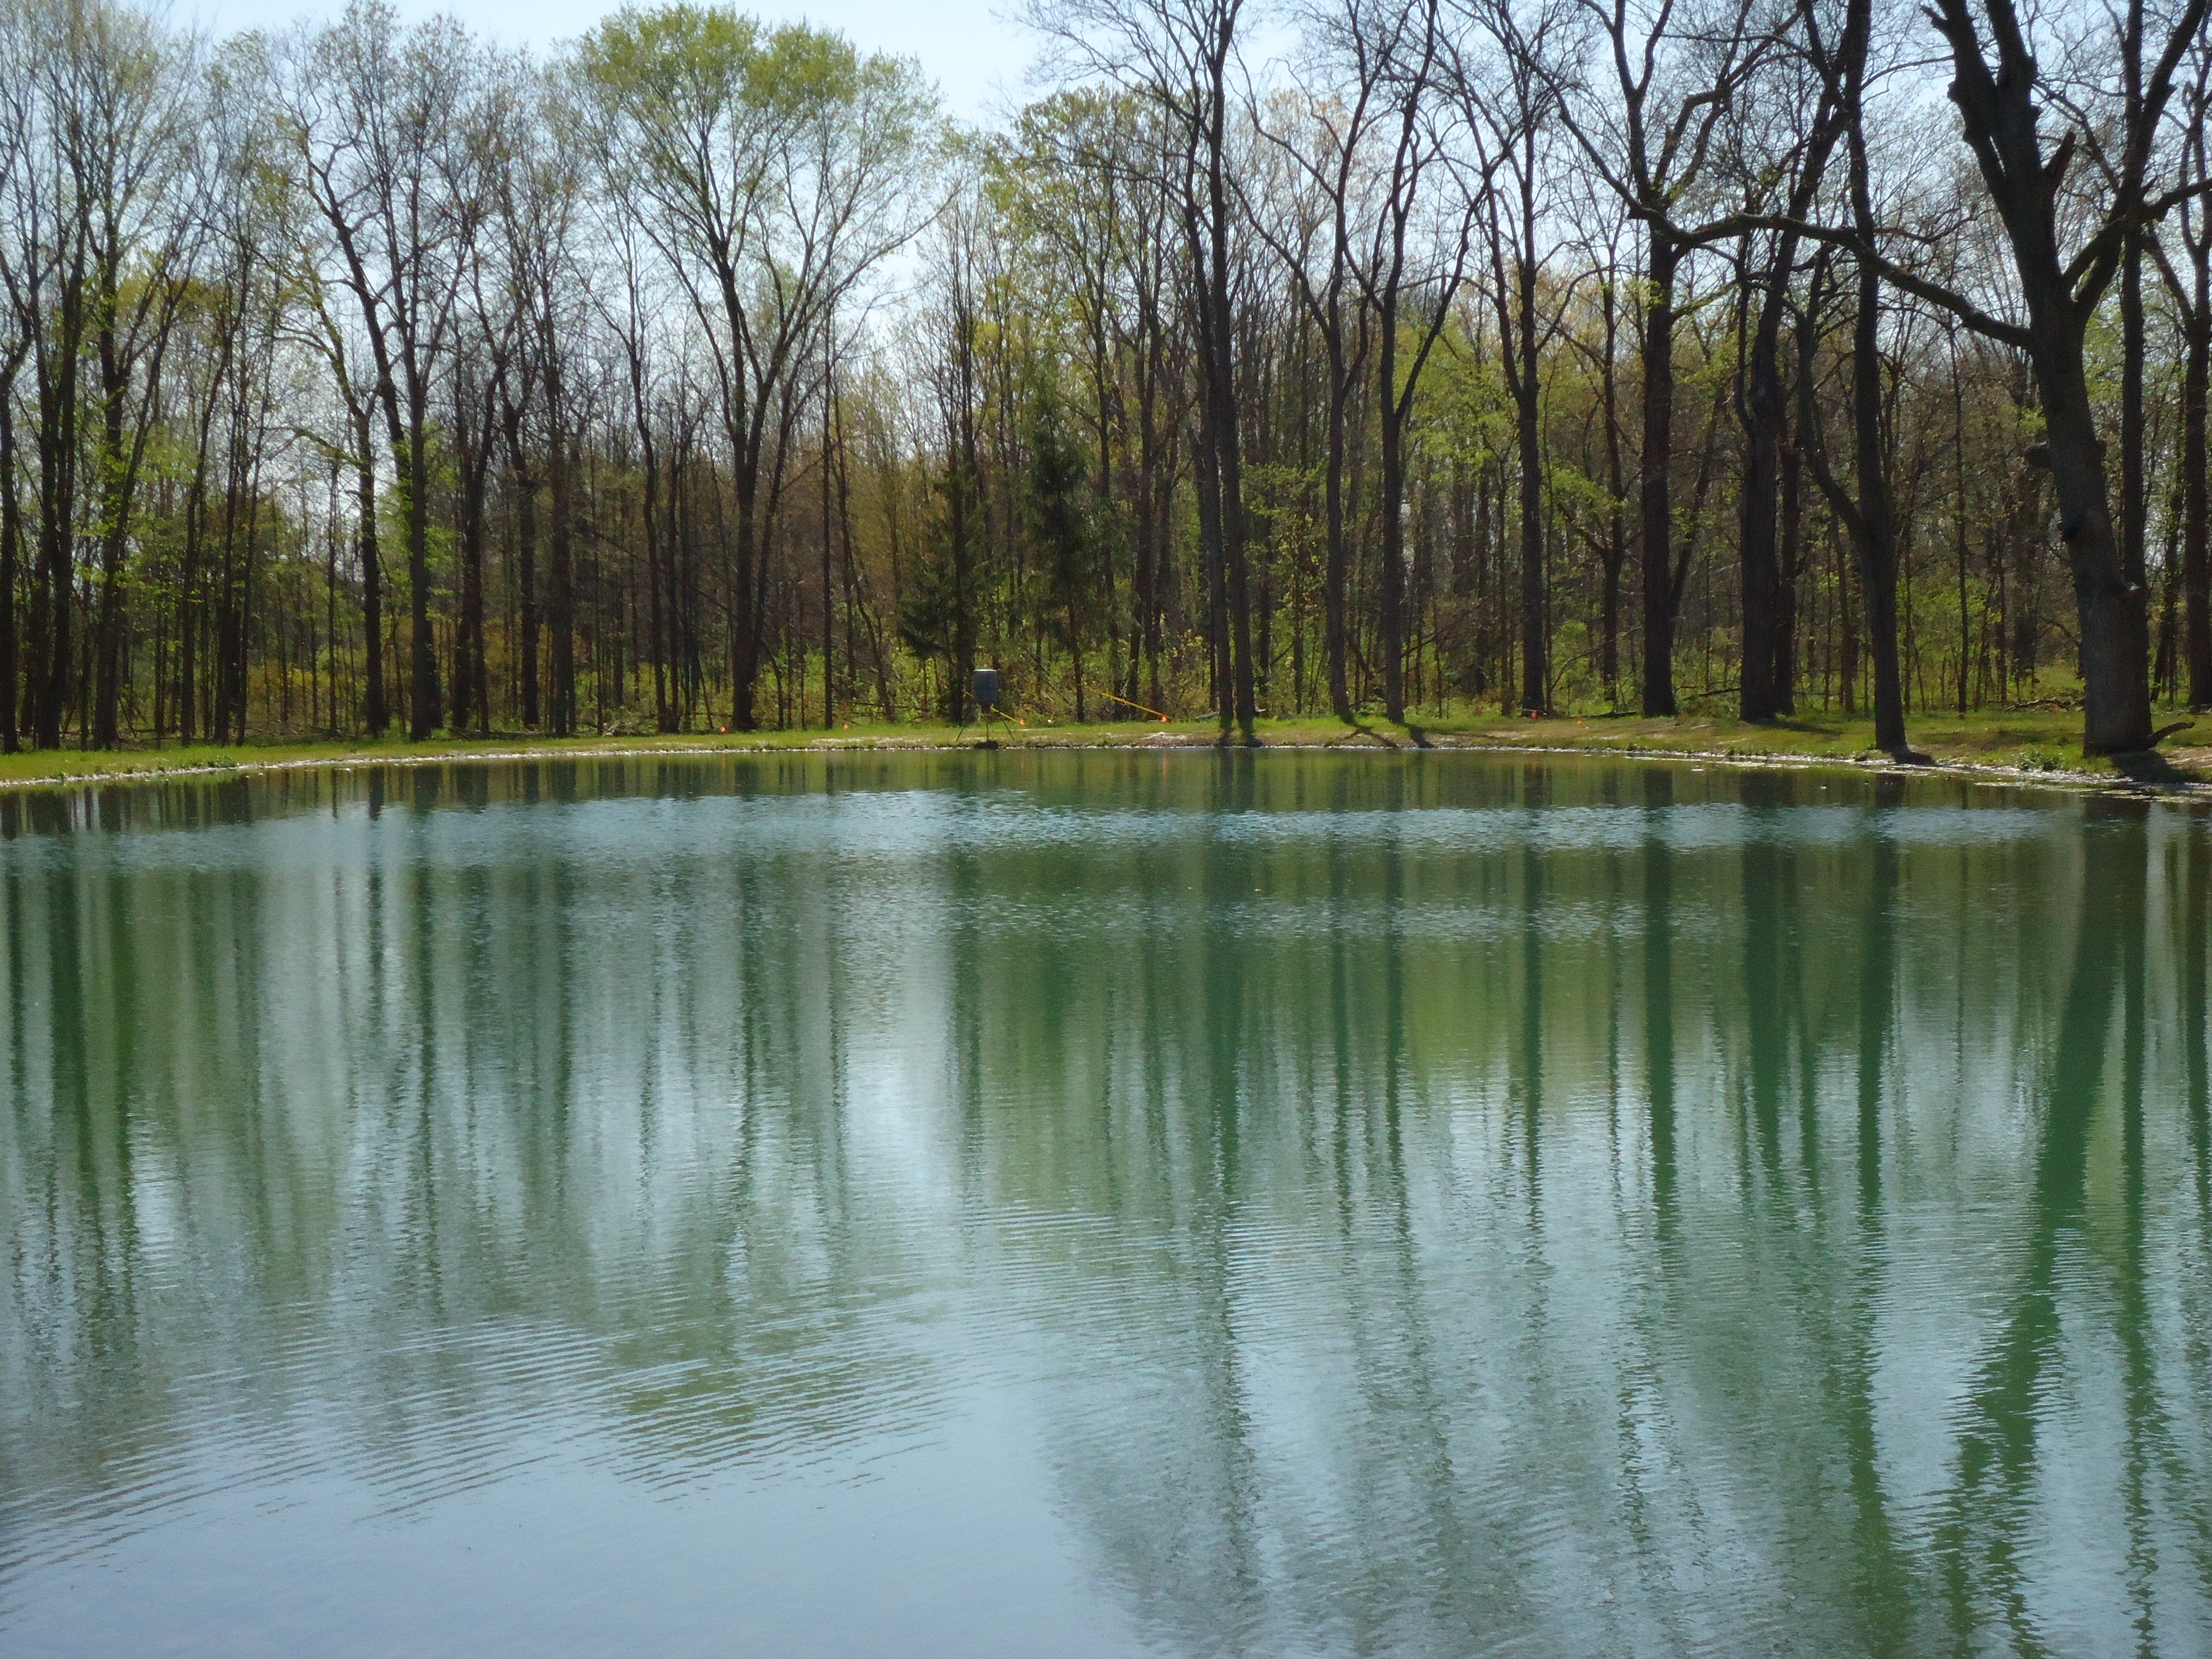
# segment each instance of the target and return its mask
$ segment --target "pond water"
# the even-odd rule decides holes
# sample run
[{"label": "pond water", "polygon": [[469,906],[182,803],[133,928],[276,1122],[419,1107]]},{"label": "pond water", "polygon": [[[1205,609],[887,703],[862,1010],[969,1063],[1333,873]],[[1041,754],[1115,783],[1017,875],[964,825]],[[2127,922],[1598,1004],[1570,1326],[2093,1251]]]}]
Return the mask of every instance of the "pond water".
[{"label": "pond water", "polygon": [[2212,824],[2183,807],[1928,781],[1546,757],[1001,751],[399,769],[0,799],[0,1650],[15,1655],[2204,1653],[2212,1644],[2212,1170],[2205,1027]]}]

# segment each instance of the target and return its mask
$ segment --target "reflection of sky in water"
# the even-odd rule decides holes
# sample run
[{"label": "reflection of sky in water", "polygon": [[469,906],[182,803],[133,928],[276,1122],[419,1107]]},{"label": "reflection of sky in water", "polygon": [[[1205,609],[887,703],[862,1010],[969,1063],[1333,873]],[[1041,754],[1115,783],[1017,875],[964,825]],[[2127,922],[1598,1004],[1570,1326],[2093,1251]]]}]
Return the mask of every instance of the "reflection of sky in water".
[{"label": "reflection of sky in water", "polygon": [[0,1314],[0,1639],[30,1650],[1845,1650],[2207,1643],[2208,1176],[2203,996],[2212,846],[2179,810],[1856,780],[1514,760],[1146,757],[1133,763],[955,758],[414,775],[76,798],[69,835],[0,805],[0,1206],[10,1261]]}]

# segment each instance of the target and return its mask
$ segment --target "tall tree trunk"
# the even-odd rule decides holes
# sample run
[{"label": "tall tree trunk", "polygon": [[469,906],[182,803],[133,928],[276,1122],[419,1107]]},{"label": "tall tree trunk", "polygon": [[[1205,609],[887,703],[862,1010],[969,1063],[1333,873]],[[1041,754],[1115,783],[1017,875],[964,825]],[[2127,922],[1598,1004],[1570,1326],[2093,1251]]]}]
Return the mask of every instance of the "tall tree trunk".
[{"label": "tall tree trunk", "polygon": [[830,454],[831,438],[831,399],[829,384],[830,369],[825,366],[820,454],[818,459],[820,476],[820,576],[823,672],[823,724],[825,731],[836,728],[836,692],[834,677],[832,486]]},{"label": "tall tree trunk", "polygon": [[[1516,263],[1518,369],[1511,391],[1516,405],[1520,474],[1520,600],[1522,651],[1521,708],[1530,715],[1550,713],[1548,646],[1546,617],[1547,581],[1544,556],[1541,429],[1536,306],[1535,229],[1534,194],[1524,188],[1522,241]],[[1525,179],[1533,180],[1533,158]]]},{"label": "tall tree trunk", "polygon": [[1346,408],[1352,388],[1352,375],[1344,362],[1340,313],[1335,321],[1339,337],[1329,343],[1331,384],[1327,409],[1324,473],[1325,561],[1324,580],[1324,645],[1332,711],[1340,721],[1352,719],[1346,665],[1348,635],[1347,620],[1350,565],[1344,494]]},{"label": "tall tree trunk", "polygon": [[[177,605],[177,732],[180,745],[191,745],[198,731],[198,700],[196,677],[198,668],[198,646],[204,623],[201,588],[201,553],[205,526],[208,447],[214,404],[212,387],[200,419],[194,473],[186,494],[185,533],[179,563]],[[335,520],[335,489],[331,505]]]},{"label": "tall tree trunk", "polygon": [[[2060,530],[2075,587],[2084,705],[2083,747],[2093,754],[2143,750],[2151,740],[2148,595],[2141,571],[2130,568],[2128,540],[2114,520],[2085,362],[2086,333],[2117,267],[2126,264],[2124,245],[2142,203],[2149,142],[2172,89],[2170,78],[2128,104],[2128,147],[2112,204],[2081,257],[2062,257],[2060,216],[2073,210],[2062,185],[2076,145],[2070,134],[2046,158],[2037,128],[2043,83],[2017,18],[2004,0],[1987,0],[1998,64],[1990,64],[1968,0],[1938,0],[1930,15],[1948,45],[1954,68],[1951,99],[2008,239],[2027,321],[2024,330],[1978,319],[1976,325],[2027,349],[2043,404],[2046,436],[2033,457],[2052,474]],[[2172,20],[2169,53],[2175,58],[2203,23],[2205,0],[2185,0]],[[2141,0],[2130,0],[2127,40],[2131,90],[2140,81]]]},{"label": "tall tree trunk", "polygon": [[1405,720],[1404,652],[1406,586],[1401,510],[1404,485],[1402,424],[1396,394],[1396,316],[1394,294],[1378,318],[1377,388],[1381,398],[1379,505],[1380,554],[1378,622],[1386,720],[1401,725]]},{"label": "tall tree trunk", "polygon": [[1794,433],[1782,448],[1779,495],[1780,544],[1772,647],[1774,700],[1778,715],[1795,715],[1796,709],[1795,695],[1797,678],[1796,638],[1798,584],[1802,568],[1802,450]]},{"label": "tall tree trunk", "polygon": [[[574,653],[574,476],[578,460],[555,421],[549,457],[549,490],[550,511],[549,586],[552,684],[550,726],[556,738],[574,735],[577,714]],[[549,374],[549,408],[556,396]]]},{"label": "tall tree trunk", "polygon": [[1205,580],[1209,672],[1208,697],[1218,720],[1221,741],[1226,744],[1234,718],[1227,623],[1227,603],[1218,449],[1214,436],[1211,392],[1206,392],[1193,453]]},{"label": "tall tree trunk", "polygon": [[541,690],[539,679],[540,611],[536,566],[538,548],[537,479],[528,471],[521,408],[511,399],[503,399],[502,410],[511,486],[515,498],[517,568],[516,577],[520,615],[519,669],[521,723],[526,729],[537,729],[541,719]]},{"label": "tall tree trunk", "polygon": [[1617,708],[1620,697],[1620,631],[1622,575],[1626,559],[1627,537],[1625,519],[1625,479],[1618,402],[1618,295],[1613,268],[1608,267],[1602,292],[1603,345],[1601,386],[1607,470],[1607,537],[1601,557],[1601,676],[1608,704]]},{"label": "tall tree trunk", "polygon": [[2072,576],[2078,614],[2085,711],[2084,749],[2093,753],[2129,752],[2148,747],[2151,729],[2148,679],[2148,631],[2147,597],[2142,584],[2128,582],[2106,489],[2104,447],[2097,435],[2085,368],[2083,326],[2048,316],[2030,351],[2044,392],[2046,441],[2038,453],[2051,473],[2058,503],[2059,530]]},{"label": "tall tree trunk", "polygon": [[[2188,260],[2179,266],[2153,243],[2179,325],[2185,356],[2180,390],[2181,428],[2177,464],[2181,526],[2180,573],[2185,609],[2183,647],[2190,705],[2194,711],[2212,708],[2212,514],[2208,514],[2207,402],[2212,401],[2212,223],[2205,222],[2206,203],[2200,201],[2182,205],[2177,240]],[[2185,91],[2184,110],[2189,129],[2181,153],[2180,184],[2203,183],[2209,178],[2204,114],[2212,100],[2212,58],[2199,58],[2194,82]]]},{"label": "tall tree trunk", "polygon": [[15,754],[20,748],[17,714],[18,640],[16,628],[15,601],[21,543],[21,527],[13,397],[15,379],[29,348],[28,337],[18,332],[3,360],[0,360],[0,752]]},{"label": "tall tree trunk", "polygon": [[1780,506],[1784,393],[1779,361],[1780,321],[1786,303],[1788,271],[1795,255],[1795,238],[1785,234],[1778,239],[1773,265],[1759,298],[1742,394],[1737,405],[1746,443],[1739,515],[1741,632],[1739,717],[1747,721],[1769,721],[1781,712],[1784,699],[1778,678],[1778,640],[1781,629]]},{"label": "tall tree trunk", "polygon": [[1649,231],[1643,353],[1643,420],[1640,488],[1644,647],[1643,714],[1651,716],[1673,716],[1678,712],[1672,666],[1675,592],[1671,567],[1673,537],[1670,488],[1674,386],[1673,359],[1674,313],[1674,287],[1680,255],[1674,240],[1656,223]]},{"label": "tall tree trunk", "polygon": [[234,647],[230,660],[234,741],[242,744],[246,739],[250,689],[249,663],[255,590],[254,585],[262,501],[259,470],[264,452],[262,443],[266,433],[256,433],[247,477],[247,521],[240,573],[240,588]]},{"label": "tall tree trunk", "polygon": [[1231,277],[1227,236],[1230,210],[1226,192],[1224,125],[1226,95],[1217,64],[1214,131],[1211,149],[1211,271],[1214,361],[1211,380],[1221,542],[1226,582],[1233,714],[1245,744],[1255,744],[1255,681],[1252,652],[1250,586],[1242,487],[1243,471],[1235,366]]},{"label": "tall tree trunk", "polygon": [[736,467],[737,538],[735,567],[731,583],[732,728],[745,733],[759,729],[755,691],[761,667],[766,617],[764,594],[767,583],[767,552],[759,543],[755,492],[746,465],[741,458]]},{"label": "tall tree trunk", "polygon": [[100,582],[94,621],[93,748],[112,749],[119,740],[119,688],[123,654],[125,556],[127,547],[131,472],[125,453],[124,408],[130,390],[128,366],[121,360],[112,323],[115,295],[104,291],[96,350],[100,370]]},{"label": "tall tree trunk", "polygon": [[[1850,0],[1831,80],[1847,137],[1849,198],[1858,247],[1852,352],[1851,408],[1856,497],[1844,489],[1829,465],[1820,436],[1809,363],[1826,266],[1818,262],[1813,278],[1814,295],[1800,323],[1800,439],[1820,487],[1850,534],[1860,580],[1867,638],[1875,671],[1875,746],[1899,756],[1907,749],[1897,627],[1898,546],[1883,437],[1880,326],[1881,270],[1873,253],[1877,227],[1872,205],[1863,99],[1871,24],[1871,0]],[[1854,640],[1845,609],[1841,617],[1844,708],[1850,713],[1856,671]]]},{"label": "tall tree trunk", "polygon": [[2212,392],[2212,281],[2207,261],[2200,257],[2195,273],[2196,305],[2186,330],[2186,356],[2182,398],[2183,432],[2179,461],[2184,499],[2182,568],[2186,610],[2185,628],[2188,693],[2192,708],[2212,708],[2212,513],[2208,513],[2207,431],[2208,392]]},{"label": "tall tree trunk", "polygon": [[[1753,721],[1770,720],[1790,708],[1787,635],[1794,628],[1794,593],[1784,599],[1780,503],[1787,398],[1780,364],[1781,329],[1801,242],[1797,231],[1777,232],[1770,267],[1759,289],[1744,391],[1737,410],[1746,436],[1745,469],[1740,507],[1742,644],[1739,703],[1741,718]],[[1790,190],[1787,212],[1793,222],[1810,212],[1841,127],[1832,88],[1824,88],[1806,151]]]},{"label": "tall tree trunk", "polygon": [[1899,647],[1897,544],[1881,428],[1881,362],[1879,336],[1880,276],[1870,262],[1860,267],[1853,343],[1852,398],[1855,461],[1858,501],[1852,524],[1865,606],[1865,622],[1875,678],[1875,747],[1895,755],[1907,749]]},{"label": "tall tree trunk", "polygon": [[[2147,568],[2147,498],[2144,417],[2145,320],[2142,293],[2143,231],[2139,224],[2130,223],[2122,240],[2119,273],[2119,308],[2122,328],[2122,374],[2120,421],[2120,565],[2124,585],[2137,595],[2142,615],[2144,665],[2148,655],[2148,608]],[[2128,0],[2122,27],[2122,62],[2124,118],[2129,132],[2136,131],[2142,119],[2143,0]],[[2146,673],[2145,728],[2148,732],[2149,692]]]},{"label": "tall tree trunk", "polygon": [[71,689],[72,655],[70,629],[75,572],[73,520],[76,514],[79,380],[82,323],[82,267],[64,283],[54,319],[39,319],[33,326],[53,328],[57,341],[40,355],[38,366],[40,535],[30,617],[33,654],[30,668],[34,734],[38,747],[58,749]]},{"label": "tall tree trunk", "polygon": [[643,490],[642,515],[646,554],[648,606],[648,644],[653,682],[656,731],[665,734],[675,730],[667,669],[666,631],[664,623],[664,570],[666,556],[661,532],[657,453],[644,392],[641,361],[634,353],[631,365],[634,418],[641,447]]},{"label": "tall tree trunk", "polygon": [[366,652],[363,716],[368,736],[380,738],[389,728],[391,719],[386,689],[382,580],[377,522],[376,479],[370,417],[366,410],[356,411],[358,544],[362,574],[364,629]]},{"label": "tall tree trunk", "polygon": [[1955,496],[1954,520],[1954,555],[1959,613],[1959,657],[1956,710],[1963,717],[1968,711],[1971,697],[1972,636],[1969,587],[1968,495],[1966,465],[1966,430],[1964,387],[1954,339],[1950,351],[1954,409],[1953,440]]},{"label": "tall tree trunk", "polygon": [[428,563],[430,477],[426,414],[421,407],[421,394],[413,392],[404,453],[407,477],[407,545],[410,582],[410,661],[409,736],[416,742],[428,738],[441,722],[441,693],[430,613],[430,574]]},{"label": "tall tree trunk", "polygon": [[497,441],[492,389],[487,386],[479,399],[469,399],[465,388],[456,388],[463,467],[460,538],[461,575],[460,612],[455,645],[453,726],[457,732],[467,727],[473,715],[479,732],[488,736],[490,729],[487,655],[485,641],[483,578],[486,505],[489,472]]}]

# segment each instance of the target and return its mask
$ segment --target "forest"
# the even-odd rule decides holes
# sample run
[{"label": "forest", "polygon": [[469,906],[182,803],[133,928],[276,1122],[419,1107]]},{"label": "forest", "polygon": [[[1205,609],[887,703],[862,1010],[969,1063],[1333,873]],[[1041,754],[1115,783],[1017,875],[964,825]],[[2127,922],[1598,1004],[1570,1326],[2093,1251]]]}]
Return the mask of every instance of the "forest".
[{"label": "forest", "polygon": [[0,0],[0,738],[9,750],[455,733],[732,732],[971,719],[970,671],[993,665],[1027,721],[1217,719],[1224,742],[1291,714],[1407,723],[1443,714],[1871,712],[1880,747],[1902,752],[1914,711],[2078,706],[2086,749],[2118,755],[2154,744],[2161,706],[2212,704],[2212,558],[2205,474],[2212,315],[2206,0],[1311,0],[1263,13],[1239,0],[1036,0],[1033,100],[981,127],[951,121],[918,67],[827,31],[692,3],[616,10],[580,39],[536,55],[362,0],[336,18],[216,40],[124,0]]}]

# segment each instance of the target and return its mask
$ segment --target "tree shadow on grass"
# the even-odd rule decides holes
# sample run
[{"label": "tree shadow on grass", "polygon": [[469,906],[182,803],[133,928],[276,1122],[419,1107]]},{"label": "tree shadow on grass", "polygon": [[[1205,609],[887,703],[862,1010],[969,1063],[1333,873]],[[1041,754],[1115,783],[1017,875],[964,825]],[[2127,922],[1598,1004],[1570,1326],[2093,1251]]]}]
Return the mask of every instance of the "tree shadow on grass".
[{"label": "tree shadow on grass", "polygon": [[1343,722],[1351,732],[1369,738],[1389,749],[1395,749],[1400,746],[1389,734],[1355,716],[1347,718]]},{"label": "tree shadow on grass", "polygon": [[2204,772],[2179,768],[2154,749],[2104,757],[2118,773],[2133,782],[2162,785],[2181,785],[2207,781]]}]

